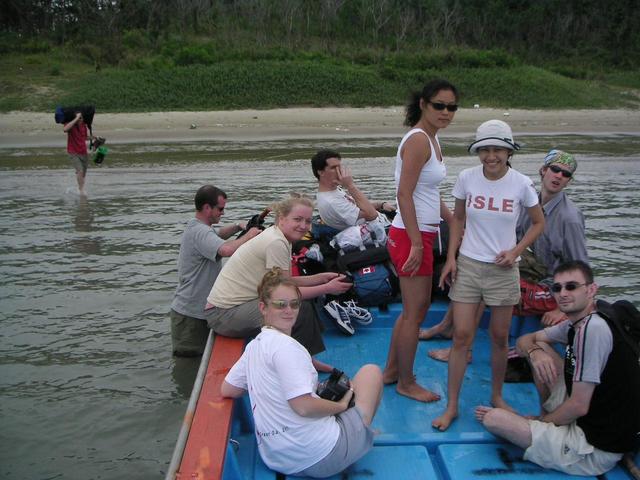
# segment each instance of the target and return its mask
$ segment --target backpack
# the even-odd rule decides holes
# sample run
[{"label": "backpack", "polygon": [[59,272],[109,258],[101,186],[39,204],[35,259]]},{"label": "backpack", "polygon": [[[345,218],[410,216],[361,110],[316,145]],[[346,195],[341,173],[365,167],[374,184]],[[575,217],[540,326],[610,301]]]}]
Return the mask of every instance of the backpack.
[{"label": "backpack", "polygon": [[[603,300],[597,300],[596,307],[598,314],[603,318],[611,328],[614,339],[614,345],[616,338],[622,340],[624,345],[628,346],[629,365],[624,367],[628,372],[629,381],[636,385],[633,392],[636,399],[634,402],[636,405],[640,403],[640,311],[630,302],[626,300],[619,300],[611,304]],[[635,451],[637,452],[640,447],[640,415],[636,412],[634,417],[629,419],[629,421],[635,422]]]},{"label": "backpack", "polygon": [[631,349],[637,358],[640,366],[640,311],[630,302],[626,300],[619,300],[611,304],[603,300],[597,300],[596,304],[596,308],[599,314],[605,318],[614,331],[613,334],[619,334],[624,341]]},{"label": "backpack", "polygon": [[67,107],[57,106],[54,113],[55,122],[61,124],[71,122],[75,117],[77,112],[81,112],[84,123],[86,124],[91,134],[92,134],[92,123],[95,113],[95,106],[91,105],[79,106]]}]

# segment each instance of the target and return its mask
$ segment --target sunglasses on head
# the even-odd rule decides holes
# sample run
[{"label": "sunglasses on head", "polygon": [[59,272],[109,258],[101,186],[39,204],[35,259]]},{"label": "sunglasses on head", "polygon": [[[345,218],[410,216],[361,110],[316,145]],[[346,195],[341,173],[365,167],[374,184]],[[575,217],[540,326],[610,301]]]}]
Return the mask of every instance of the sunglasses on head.
[{"label": "sunglasses on head", "polygon": [[431,101],[427,102],[432,105],[435,110],[441,111],[445,109],[449,112],[453,112],[457,111],[459,105],[455,104],[448,104],[437,102],[429,102]]},{"label": "sunglasses on head", "polygon": [[561,173],[563,177],[567,178],[571,178],[572,176],[572,172],[565,170],[561,168],[556,165],[552,165],[548,167],[553,173]]},{"label": "sunglasses on head", "polygon": [[581,283],[573,281],[569,281],[564,284],[560,283],[553,283],[550,287],[550,291],[553,293],[560,293],[563,288],[568,291],[574,291],[579,287],[587,285],[587,283]]},{"label": "sunglasses on head", "polygon": [[289,306],[293,309],[299,309],[301,304],[301,300],[297,299],[290,300],[272,300],[268,302],[272,307],[278,310],[283,310]]}]

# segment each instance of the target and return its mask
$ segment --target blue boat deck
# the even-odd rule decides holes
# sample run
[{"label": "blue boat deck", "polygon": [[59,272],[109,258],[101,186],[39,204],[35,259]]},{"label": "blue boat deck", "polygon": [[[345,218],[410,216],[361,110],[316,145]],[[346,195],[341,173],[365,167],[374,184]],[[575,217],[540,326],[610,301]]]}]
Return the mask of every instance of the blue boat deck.
[{"label": "blue boat deck", "polygon": [[[419,342],[414,369],[419,383],[442,396],[440,401],[427,404],[414,401],[397,394],[393,385],[385,386],[381,405],[371,426],[377,432],[374,449],[366,456],[335,479],[357,478],[378,479],[462,479],[496,477],[507,480],[523,479],[533,475],[540,480],[572,478],[558,472],[543,469],[522,459],[522,449],[503,443],[484,429],[474,416],[474,408],[480,404],[488,405],[490,397],[491,375],[489,362],[490,346],[487,329],[479,328],[473,348],[473,360],[467,369],[461,395],[459,416],[445,433],[431,428],[431,422],[446,408],[447,364],[427,357],[427,350],[449,346],[450,340],[433,340]],[[384,367],[393,323],[402,306],[394,304],[385,312],[375,310],[372,325],[359,327],[353,337],[346,337],[330,325],[325,333],[326,350],[318,358],[343,370],[352,377],[364,363],[373,363]],[[235,413],[238,419],[232,432],[234,448],[228,451],[223,478],[275,479],[276,475],[263,464],[256,450],[248,397],[237,402]],[[505,400],[521,414],[539,414],[539,406],[537,393],[532,383],[505,383],[503,393]],[[520,334],[538,327],[537,321],[530,317],[514,318],[511,331],[513,340]],[[431,308],[425,326],[437,323],[445,313],[448,304],[437,301]],[[631,478],[620,466],[602,478],[610,480],[627,480]],[[488,319],[482,318],[485,326]]]}]

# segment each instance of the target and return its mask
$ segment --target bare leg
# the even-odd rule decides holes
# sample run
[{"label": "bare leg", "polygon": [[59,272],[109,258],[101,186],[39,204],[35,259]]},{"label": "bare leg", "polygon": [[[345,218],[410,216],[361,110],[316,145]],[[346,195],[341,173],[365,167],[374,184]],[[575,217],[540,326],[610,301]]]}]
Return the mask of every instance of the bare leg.
[{"label": "bare leg", "polygon": [[401,277],[400,281],[403,304],[403,311],[395,323],[388,355],[387,365],[384,374],[385,383],[392,383],[394,367],[397,371],[398,383],[396,389],[398,393],[423,402],[429,402],[438,400],[439,396],[417,384],[413,372],[413,368],[417,347],[419,326],[427,312],[430,304],[431,276],[416,276],[412,277]]},{"label": "bare leg", "polygon": [[[533,376],[534,383],[538,392],[540,400],[540,414],[543,415],[550,412],[544,411],[543,405],[550,396],[552,385],[549,385],[542,380],[536,373],[535,369],[531,368]],[[544,343],[538,343],[538,345],[544,349],[546,353],[552,357],[556,366],[556,371],[562,374],[564,367],[564,361],[551,345]],[[555,381],[562,381],[560,375]]]},{"label": "bare leg", "polygon": [[485,406],[478,406],[475,411],[476,419],[482,423],[488,431],[497,436],[503,438],[516,445],[524,449],[528,448],[532,443],[532,437],[529,424],[529,420],[510,411],[499,408],[493,408]]},{"label": "bare leg", "polygon": [[395,345],[397,344],[398,324],[403,321],[403,311],[397,318],[392,331],[391,341],[386,363],[383,373],[383,381],[384,385],[397,383],[398,379],[398,373],[397,358],[395,354]]},{"label": "bare leg", "polygon": [[514,411],[504,400],[502,396],[502,391],[507,364],[508,342],[509,330],[512,316],[513,306],[491,306],[491,317],[489,329],[492,344],[491,353],[492,382],[491,403],[494,407],[501,408]]},{"label": "bare leg", "polygon": [[437,337],[447,338],[451,338],[453,325],[452,314],[451,307],[449,307],[442,320],[437,324],[429,328],[419,330],[419,340],[428,340]]},{"label": "bare leg", "polygon": [[467,358],[468,352],[473,342],[478,325],[475,314],[477,308],[477,304],[468,304],[452,301],[454,329],[453,344],[449,358],[448,375],[448,391],[447,407],[444,413],[432,421],[432,426],[444,432],[458,415],[458,410],[459,396],[467,364]]},{"label": "bare leg", "polygon": [[86,173],[82,170],[76,170],[76,177],[78,186],[79,194],[82,195],[86,195],[86,193],[84,189]]},{"label": "bare leg", "polygon": [[[449,361],[450,352],[450,348],[443,348],[441,349],[433,349],[428,352],[428,356],[438,361],[447,362]],[[477,307],[475,314],[475,320],[478,325],[484,312],[485,306],[484,302],[480,302]],[[472,358],[472,353],[470,348],[468,353],[467,362],[471,364]],[[452,309],[451,305],[446,315],[449,315],[451,311],[451,319],[452,317]]]},{"label": "bare leg", "polygon": [[368,425],[370,425],[375,415],[381,399],[383,386],[382,379],[382,373],[378,365],[368,364],[362,367],[351,381],[351,385],[354,391],[355,397],[355,403],[362,414],[364,422]]}]

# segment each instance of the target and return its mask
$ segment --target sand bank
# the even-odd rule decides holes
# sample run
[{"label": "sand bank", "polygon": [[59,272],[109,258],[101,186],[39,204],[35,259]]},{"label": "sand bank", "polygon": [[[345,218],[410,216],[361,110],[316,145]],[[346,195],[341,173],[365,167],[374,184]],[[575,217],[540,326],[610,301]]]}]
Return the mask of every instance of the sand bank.
[{"label": "sand bank", "polygon": [[[404,114],[403,107],[373,108],[299,108],[202,112],[173,112],[96,114],[94,121],[94,134],[107,138],[110,144],[242,140],[262,140],[399,136],[405,129],[402,124]],[[472,136],[478,124],[488,119],[497,118],[508,121],[516,136],[529,135],[577,134],[596,135],[626,134],[640,135],[640,110],[533,110],[480,108],[459,110],[453,123],[442,132],[442,136]],[[55,124],[53,113],[11,112],[0,115],[0,148],[18,148],[63,146],[66,142],[61,125]]]}]

